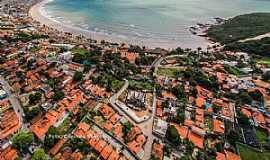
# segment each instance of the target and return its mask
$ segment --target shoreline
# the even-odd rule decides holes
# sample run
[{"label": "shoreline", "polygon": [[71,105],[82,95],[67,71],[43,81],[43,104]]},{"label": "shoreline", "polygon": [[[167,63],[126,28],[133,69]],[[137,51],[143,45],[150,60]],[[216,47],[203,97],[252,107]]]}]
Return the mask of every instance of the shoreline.
[{"label": "shoreline", "polygon": [[[185,48],[198,49],[196,48],[200,47],[205,50],[208,46],[211,46],[215,44],[211,41],[207,39],[207,37],[201,38],[203,37],[198,37],[198,41],[200,38],[202,42],[202,44],[196,44],[196,42],[191,44],[185,44],[180,42],[165,40],[143,39],[139,39],[128,37],[124,38],[116,37],[112,35],[105,35],[92,31],[88,30],[75,26],[71,26],[61,22],[55,20],[43,14],[41,10],[43,6],[52,1],[50,0],[41,0],[41,1],[37,3],[30,7],[28,14],[33,20],[38,22],[42,25],[55,29],[61,32],[64,32],[71,33],[76,36],[83,35],[84,37],[99,41],[105,40],[105,41],[113,43],[117,43],[121,44],[122,43],[131,44],[140,46],[144,46],[148,48],[156,48],[173,49],[178,47]],[[190,34],[190,36],[195,36],[191,34]]]}]

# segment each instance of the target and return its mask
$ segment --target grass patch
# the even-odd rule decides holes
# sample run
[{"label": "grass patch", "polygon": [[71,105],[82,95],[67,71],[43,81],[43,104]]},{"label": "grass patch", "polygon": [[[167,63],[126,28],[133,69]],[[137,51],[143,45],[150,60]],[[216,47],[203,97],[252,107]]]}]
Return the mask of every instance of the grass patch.
[{"label": "grass patch", "polygon": [[250,147],[245,146],[241,144],[237,144],[238,150],[239,148],[240,155],[242,160],[257,160],[255,159],[262,160],[270,160],[270,152],[264,152],[262,153],[250,148]]},{"label": "grass patch", "polygon": [[267,139],[267,136],[265,132],[260,129],[256,129],[256,136],[258,140],[260,143],[264,143]]},{"label": "grass patch", "polygon": [[80,54],[80,55],[84,56],[89,53],[89,51],[83,48],[74,48],[73,47],[72,52]]},{"label": "grass patch", "polygon": [[270,58],[268,57],[264,57],[262,58],[257,60],[257,63],[262,64],[264,64],[270,66]]},{"label": "grass patch", "polygon": [[129,87],[133,89],[146,90],[153,90],[154,88],[154,84],[149,82],[137,81],[133,80],[129,80]]},{"label": "grass patch", "polygon": [[157,72],[158,76],[159,75],[167,76],[173,78],[177,78],[183,75],[183,71],[181,69],[173,68],[159,68]]}]

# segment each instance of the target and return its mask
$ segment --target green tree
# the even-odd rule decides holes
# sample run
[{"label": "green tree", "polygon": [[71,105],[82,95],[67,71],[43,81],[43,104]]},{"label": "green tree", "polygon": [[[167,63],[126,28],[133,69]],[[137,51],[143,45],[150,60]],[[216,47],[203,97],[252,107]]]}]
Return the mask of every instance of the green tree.
[{"label": "green tree", "polygon": [[45,152],[44,150],[39,148],[40,149],[35,150],[35,151],[32,157],[31,156],[31,160],[48,160],[48,156]]},{"label": "green tree", "polygon": [[232,145],[235,146],[236,142],[238,141],[240,137],[238,132],[234,130],[231,130],[226,137],[227,137],[228,142]]},{"label": "green tree", "polygon": [[59,131],[56,129],[58,128],[56,128],[52,126],[53,127],[50,127],[47,133],[46,132],[44,143],[45,149],[50,149],[59,139],[56,138],[57,135],[59,135]]},{"label": "green tree", "polygon": [[176,130],[175,126],[171,125],[172,126],[169,126],[167,130],[166,137],[170,142],[176,146],[178,146],[180,143],[180,135],[178,133],[177,128]]},{"label": "green tree", "polygon": [[170,101],[166,100],[162,102],[162,107],[164,108],[168,108],[169,106],[169,102]]},{"label": "green tree", "polygon": [[251,104],[252,102],[252,97],[246,92],[240,92],[239,99],[241,104]]},{"label": "green tree", "polygon": [[77,70],[73,76],[73,80],[76,81],[81,81],[83,78],[83,73],[78,71]]},{"label": "green tree", "polygon": [[191,141],[186,140],[185,143],[186,148],[186,152],[189,154],[192,154],[195,146],[194,145]]},{"label": "green tree", "polygon": [[30,104],[34,104],[41,100],[42,96],[43,95],[39,92],[35,92],[34,94],[30,94],[29,97],[29,102]]},{"label": "green tree", "polygon": [[249,126],[250,124],[249,118],[244,114],[240,111],[238,115],[239,115],[238,118],[238,123],[246,126]]},{"label": "green tree", "polygon": [[175,86],[173,89],[172,87],[172,92],[178,99],[182,100],[186,99],[186,95],[184,91],[184,87],[182,85],[179,85]]},{"label": "green tree", "polygon": [[52,96],[53,100],[57,101],[63,99],[64,97],[64,93],[60,90],[55,90],[54,93],[53,98]]},{"label": "green tree", "polygon": [[22,152],[25,151],[34,140],[34,136],[33,134],[29,132],[22,131],[17,134],[15,136],[12,140],[12,144],[14,147],[15,148]]},{"label": "green tree", "polygon": [[126,122],[122,125],[124,126],[122,129],[122,133],[123,131],[124,135],[127,135],[130,130],[131,132],[132,127],[133,127],[131,123],[130,122]]},{"label": "green tree", "polygon": [[179,123],[183,124],[185,119],[185,115],[183,110],[182,109],[178,109],[177,111],[177,115],[174,117],[173,121],[177,123],[177,124],[181,124]]}]

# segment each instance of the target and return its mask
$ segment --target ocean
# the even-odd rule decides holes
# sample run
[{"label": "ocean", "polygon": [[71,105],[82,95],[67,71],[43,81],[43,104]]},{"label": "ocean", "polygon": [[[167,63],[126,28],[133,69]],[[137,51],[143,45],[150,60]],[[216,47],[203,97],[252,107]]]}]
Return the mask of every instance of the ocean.
[{"label": "ocean", "polygon": [[198,23],[213,23],[215,17],[222,17],[227,18],[242,14],[254,12],[270,12],[270,0],[52,0],[42,7],[42,12],[51,18],[68,26],[73,26],[88,30],[97,34],[109,36],[126,40],[129,42],[142,45],[155,44],[159,47],[167,46],[176,47],[178,46],[194,48],[206,45],[206,42],[204,38],[193,35],[189,32],[189,27],[196,25]]}]

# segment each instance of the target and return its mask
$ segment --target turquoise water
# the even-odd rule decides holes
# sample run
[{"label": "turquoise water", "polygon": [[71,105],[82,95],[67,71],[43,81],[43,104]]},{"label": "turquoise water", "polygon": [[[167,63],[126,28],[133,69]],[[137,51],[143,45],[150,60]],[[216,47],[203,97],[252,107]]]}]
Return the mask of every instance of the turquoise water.
[{"label": "turquoise water", "polygon": [[195,25],[199,22],[205,23],[213,21],[213,17],[231,17],[240,14],[255,12],[265,12],[270,11],[270,0],[54,0],[44,6],[47,13],[52,18],[65,24],[79,27],[99,34],[116,37],[136,42],[145,43],[160,42],[165,45],[166,44],[181,45],[191,47],[199,45],[203,45],[204,41],[202,38],[191,35],[187,28]]}]

